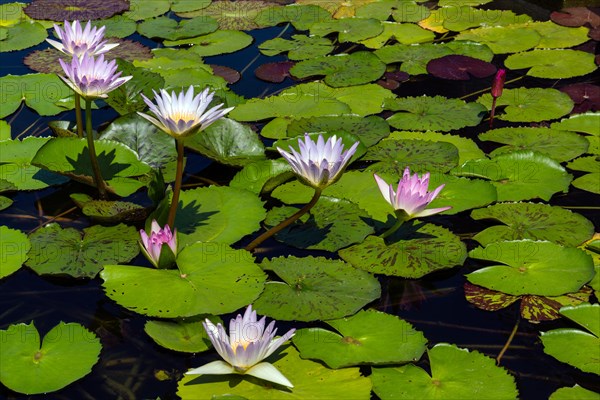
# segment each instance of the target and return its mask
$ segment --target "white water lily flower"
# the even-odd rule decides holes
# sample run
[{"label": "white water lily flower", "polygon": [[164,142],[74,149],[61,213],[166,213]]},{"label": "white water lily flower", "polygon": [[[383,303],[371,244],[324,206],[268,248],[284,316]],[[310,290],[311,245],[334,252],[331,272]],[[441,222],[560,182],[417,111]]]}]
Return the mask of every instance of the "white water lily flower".
[{"label": "white water lily flower", "polygon": [[108,93],[120,86],[132,78],[132,76],[121,77],[121,72],[117,72],[117,67],[115,59],[107,63],[102,54],[96,58],[86,53],[81,58],[73,57],[69,65],[61,59],[58,59],[67,77],[59,76],[67,85],[86,100],[90,100],[100,98],[106,98]]},{"label": "white water lily flower", "polygon": [[431,192],[428,191],[430,173],[426,173],[420,179],[416,173],[411,176],[409,168],[407,166],[402,177],[398,184],[397,190],[394,191],[393,186],[382,179],[378,175],[374,174],[375,179],[383,196],[386,200],[397,211],[405,211],[407,219],[429,216],[449,209],[452,207],[445,207],[429,209],[425,209],[436,197],[445,185],[441,185]]},{"label": "white water lily flower", "polygon": [[91,23],[89,20],[83,30],[80,22],[77,20],[70,25],[68,21],[64,21],[64,30],[55,24],[54,27],[55,34],[60,40],[60,42],[52,39],[46,39],[47,42],[60,51],[66,54],[76,57],[81,57],[84,53],[93,56],[102,54],[107,52],[119,44],[108,44],[104,37],[105,25],[100,28],[92,27]]},{"label": "white water lily flower", "polygon": [[280,153],[290,164],[293,170],[304,183],[314,188],[318,188],[322,189],[336,182],[341,176],[360,142],[355,142],[350,149],[344,151],[344,147],[341,139],[334,135],[325,142],[323,136],[319,135],[316,143],[305,133],[304,142],[300,138],[298,141],[300,152],[298,152],[290,146],[291,153],[286,152],[280,148],[276,148]]},{"label": "white water lily flower", "polygon": [[145,96],[141,94],[144,101],[155,115],[158,119],[144,113],[138,112],[138,114],[146,119],[168,134],[176,138],[189,136],[198,131],[203,130],[233,109],[233,107],[229,108],[221,109],[222,103],[206,111],[214,96],[214,92],[210,92],[208,88],[203,91],[194,97],[194,89],[191,85],[187,92],[182,91],[177,95],[174,91],[170,94],[162,88],[159,94],[153,90],[155,96],[156,104],[155,104]]},{"label": "white water lily flower", "polygon": [[250,375],[265,380],[289,387],[293,387],[292,383],[278,370],[270,363],[261,361],[270,355],[286,341],[294,335],[295,329],[289,331],[281,337],[275,339],[276,329],[274,320],[265,328],[265,316],[258,322],[256,312],[252,310],[252,306],[249,304],[243,316],[238,314],[236,318],[230,321],[229,332],[229,337],[220,323],[215,326],[210,320],[206,319],[203,325],[215,349],[224,360],[215,361],[189,371],[185,374],[205,374],[214,375],[238,373]]}]

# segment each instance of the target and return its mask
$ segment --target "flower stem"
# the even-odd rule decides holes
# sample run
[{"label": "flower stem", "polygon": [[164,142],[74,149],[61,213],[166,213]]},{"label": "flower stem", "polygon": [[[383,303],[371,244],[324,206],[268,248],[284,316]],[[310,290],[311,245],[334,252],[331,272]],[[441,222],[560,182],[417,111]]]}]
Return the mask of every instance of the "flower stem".
[{"label": "flower stem", "polygon": [[245,247],[245,250],[252,251],[259,245],[264,241],[282,230],[293,223],[306,213],[316,204],[322,193],[322,189],[317,188],[311,200],[297,212],[279,224],[273,227],[262,234]]},{"label": "flower stem", "polygon": [[493,97],[491,109],[489,124],[489,127],[492,128],[494,118],[495,114],[496,102],[497,98],[495,97]]},{"label": "flower stem", "polygon": [[83,125],[82,114],[81,105],[80,100],[81,102],[81,97],[79,93],[75,92],[75,110],[76,124],[77,134],[79,138],[83,138]]},{"label": "flower stem", "polygon": [[174,229],[175,218],[178,205],[182,182],[183,175],[184,157],[184,143],[183,139],[176,139],[178,158],[177,156],[176,176],[174,189],[171,203],[168,216],[167,225],[172,229]]},{"label": "flower stem", "polygon": [[405,221],[403,219],[397,218],[395,224],[381,235],[381,238],[385,239],[397,231],[400,227]]},{"label": "flower stem", "polygon": [[86,126],[87,140],[89,153],[91,164],[93,171],[93,179],[94,183],[98,190],[100,199],[106,199],[107,197],[106,185],[102,177],[99,165],[97,160],[92,128],[91,107],[92,101],[86,99]]}]

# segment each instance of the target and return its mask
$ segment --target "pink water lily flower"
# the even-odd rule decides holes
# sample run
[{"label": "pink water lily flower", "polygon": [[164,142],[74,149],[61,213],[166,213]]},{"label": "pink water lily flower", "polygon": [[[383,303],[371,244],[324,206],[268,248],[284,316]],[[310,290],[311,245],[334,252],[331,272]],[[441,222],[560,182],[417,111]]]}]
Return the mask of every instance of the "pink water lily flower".
[{"label": "pink water lily flower", "polygon": [[265,380],[289,387],[293,387],[292,383],[278,370],[270,363],[261,361],[269,356],[279,347],[294,335],[296,329],[292,329],[282,336],[275,339],[276,331],[274,320],[265,328],[265,316],[258,321],[256,313],[249,304],[243,316],[238,313],[237,318],[230,320],[229,337],[221,324],[214,325],[210,320],[206,319],[203,324],[211,342],[224,361],[215,361],[189,371],[185,374],[202,374],[215,375],[236,373],[250,375]]},{"label": "pink water lily flower", "polygon": [[445,211],[452,207],[446,207],[427,209],[426,208],[438,195],[445,185],[441,185],[431,192],[428,191],[430,173],[426,173],[420,179],[416,173],[411,177],[409,167],[406,167],[402,177],[398,184],[397,190],[394,190],[392,185],[386,182],[376,174],[373,175],[385,200],[397,211],[403,211],[406,213],[405,220],[409,219],[428,216]]},{"label": "pink water lily flower", "polygon": [[173,257],[177,255],[177,229],[172,233],[169,226],[165,225],[162,229],[156,220],[153,220],[151,226],[150,236],[143,230],[140,230],[141,242],[140,248],[149,261],[156,267],[162,267],[161,262],[161,253],[162,255],[164,245],[167,245],[173,255],[162,262],[172,262]]},{"label": "pink water lily flower", "polygon": [[80,58],[74,56],[69,64],[60,59],[59,61],[67,77],[59,76],[70,88],[87,100],[91,100],[99,98],[106,98],[108,93],[120,86],[132,78],[132,76],[121,77],[121,72],[117,72],[117,67],[115,59],[107,63],[102,54],[96,58],[86,53]]},{"label": "pink water lily flower", "polygon": [[344,151],[344,147],[342,139],[333,134],[326,142],[321,134],[315,143],[308,134],[305,134],[303,143],[302,139],[298,139],[300,153],[290,146],[290,153],[278,148],[279,153],[290,163],[293,170],[304,183],[314,188],[324,188],[336,182],[341,176],[347,165],[354,154],[360,142],[355,142],[348,150]]},{"label": "pink water lily flower", "polygon": [[210,92],[208,88],[203,91],[194,97],[194,87],[190,86],[187,92],[182,90],[178,95],[175,91],[170,94],[162,88],[159,93],[153,90],[155,97],[156,104],[141,93],[141,96],[152,112],[157,118],[151,116],[140,112],[138,114],[149,121],[168,134],[176,138],[188,136],[205,129],[210,125],[227,114],[234,107],[221,109],[224,104],[219,104],[206,111],[214,96],[214,92]]},{"label": "pink water lily flower", "polygon": [[98,28],[92,26],[89,20],[83,30],[80,22],[77,20],[70,25],[68,21],[64,21],[64,30],[55,24],[54,27],[55,34],[60,40],[60,42],[52,39],[46,39],[47,42],[60,51],[66,54],[76,57],[81,57],[84,53],[93,56],[105,53],[119,44],[108,44],[104,37],[105,26]]}]

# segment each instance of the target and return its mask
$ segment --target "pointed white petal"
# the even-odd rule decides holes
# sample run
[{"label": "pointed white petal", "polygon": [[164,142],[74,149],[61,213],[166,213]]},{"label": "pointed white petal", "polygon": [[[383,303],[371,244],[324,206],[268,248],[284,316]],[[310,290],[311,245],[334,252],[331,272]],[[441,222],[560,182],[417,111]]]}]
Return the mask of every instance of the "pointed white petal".
[{"label": "pointed white petal", "polygon": [[225,362],[220,360],[214,361],[197,368],[189,370],[185,374],[191,375],[192,374],[217,375],[231,374],[236,372],[235,371],[232,366]]},{"label": "pointed white petal", "polygon": [[281,385],[289,387],[293,387],[293,384],[278,370],[274,366],[267,362],[263,362],[254,366],[245,372],[245,374],[249,375],[271,382]]}]

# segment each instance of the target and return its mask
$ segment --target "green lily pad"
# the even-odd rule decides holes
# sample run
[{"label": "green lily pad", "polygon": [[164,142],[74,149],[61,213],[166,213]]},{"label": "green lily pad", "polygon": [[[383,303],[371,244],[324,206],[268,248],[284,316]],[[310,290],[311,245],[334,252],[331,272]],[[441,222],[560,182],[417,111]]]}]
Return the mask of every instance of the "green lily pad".
[{"label": "green lily pad", "polygon": [[[338,370],[332,370],[319,363],[301,359],[298,353],[291,345],[275,353],[278,358],[272,363],[282,374],[290,379],[294,386],[292,390],[246,375],[235,374],[219,376],[211,375],[186,375],[178,383],[177,395],[184,400],[193,400],[203,398],[269,400],[296,399],[323,399],[328,398],[351,399],[370,399],[371,383],[369,379],[361,374],[359,368],[346,368]],[[266,360],[270,360],[277,357],[273,356]]]},{"label": "green lily pad", "polygon": [[284,22],[289,22],[298,30],[309,30],[312,25],[317,22],[323,22],[332,18],[330,13],[317,5],[309,4],[289,4],[284,7],[270,7],[259,12],[254,19],[255,23],[262,27],[274,26]]},{"label": "green lily pad", "polygon": [[47,37],[47,32],[44,26],[34,21],[23,21],[13,26],[3,29],[3,33],[0,42],[0,53],[21,50],[34,46],[44,41]]},{"label": "green lily pad", "polygon": [[494,360],[478,352],[459,348],[454,345],[439,343],[428,352],[431,374],[412,364],[400,367],[373,368],[371,378],[373,382],[373,390],[377,396],[383,400],[392,399],[467,399],[471,398],[500,399],[518,399],[517,388],[513,377],[503,368],[497,366]]},{"label": "green lily pad", "polygon": [[93,278],[102,268],[104,264],[113,263],[126,263],[133,259],[139,252],[138,242],[139,234],[134,227],[121,224],[110,227],[95,225],[84,229],[83,233],[74,228],[63,229],[57,224],[53,223],[39,229],[30,235],[31,249],[28,254],[29,258],[25,264],[39,274],[63,274],[75,277],[82,277]]},{"label": "green lily pad", "polygon": [[553,123],[550,128],[555,129],[586,133],[592,136],[586,136],[586,138],[590,144],[588,149],[588,153],[595,154],[600,154],[600,112],[590,112],[586,113],[573,115],[558,122]]},{"label": "green lily pad", "polygon": [[[569,113],[573,107],[574,103],[568,95],[555,89],[547,88],[519,88],[515,89],[504,89],[502,96],[497,99],[496,107],[507,106],[502,114],[497,114],[496,118],[503,120],[514,122],[537,122],[559,118]],[[483,95],[477,99],[477,102],[482,104],[490,111],[493,97],[489,93]]]},{"label": "green lily pad", "polygon": [[[334,99],[348,105],[352,113],[362,116],[373,114],[378,114],[382,111],[382,107],[385,99],[397,97],[392,91],[384,88],[377,84],[370,84],[336,88],[332,88],[320,82],[315,82],[302,86],[307,89],[312,87],[316,94],[322,98],[321,108],[325,106]],[[293,89],[289,89],[288,93],[293,93]]]},{"label": "green lily pad", "polygon": [[572,170],[585,171],[590,173],[577,178],[572,183],[573,186],[593,193],[600,194],[600,157],[596,156],[587,156],[578,158],[569,163],[567,167]]},{"label": "green lily pad", "polygon": [[385,108],[397,112],[386,120],[393,127],[398,129],[413,130],[432,130],[447,131],[454,130],[470,126],[475,126],[479,124],[487,109],[480,104],[471,102],[470,104],[459,99],[449,99],[442,96],[430,97],[426,96],[410,97],[392,99],[388,99],[385,103]]},{"label": "green lily pad", "polygon": [[91,21],[92,26],[103,27],[104,25],[105,29],[104,36],[108,38],[112,38],[115,37],[120,38],[124,38],[133,34],[136,30],[137,24],[132,20],[123,15],[116,15],[111,18]]},{"label": "green lily pad", "polygon": [[404,363],[414,361],[418,361],[425,351],[427,341],[421,332],[414,329],[412,325],[396,316],[373,310],[363,310],[352,316],[326,322],[338,332],[334,332],[320,328],[307,328],[297,331],[294,336],[293,341],[303,358],[322,360],[328,367],[336,369],[356,365],[366,364],[375,365]]},{"label": "green lily pad", "polygon": [[427,224],[413,220],[409,223],[404,223],[392,237],[395,241],[387,244],[381,237],[369,236],[361,243],[339,251],[340,257],[355,267],[372,273],[409,278],[419,278],[437,270],[447,269],[462,264],[466,258],[466,248],[459,238],[445,228],[431,224]]},{"label": "green lily pad", "polygon": [[338,32],[338,39],[341,43],[350,42],[356,42],[376,36],[382,32],[383,28],[380,21],[374,18],[348,18],[344,19],[340,19],[318,22],[315,23],[310,26],[310,34],[322,37],[334,32]]},{"label": "green lily pad", "polygon": [[487,45],[495,54],[516,53],[528,50],[535,47],[540,43],[541,37],[537,31],[516,25],[517,26],[498,26],[484,27],[473,29],[460,33],[455,39],[458,40],[465,40],[479,42]]},{"label": "green lily pad", "polygon": [[[294,247],[304,249],[325,250],[333,252],[352,244],[360,242],[368,235],[373,233],[373,228],[364,221],[369,216],[366,212],[350,201],[322,196],[314,207],[298,221],[276,234],[276,239]],[[298,211],[298,207],[288,207],[273,208],[267,215],[265,222],[266,226],[275,226]]]},{"label": "green lily pad", "polygon": [[171,18],[164,16],[146,20],[138,25],[137,30],[141,35],[151,38],[161,38],[173,41],[203,35],[214,32],[218,29],[218,22],[212,18],[208,17],[198,17],[186,20],[177,21]]},{"label": "green lily pad", "polygon": [[295,176],[294,175],[288,162],[281,159],[275,160],[264,160],[246,164],[243,169],[236,174],[230,182],[230,187],[247,190],[260,195],[264,192],[269,192],[280,185],[281,183]]},{"label": "green lily pad", "polygon": [[500,155],[490,159],[471,160],[454,170],[457,176],[474,177],[488,179],[496,187],[498,195],[498,201],[514,201],[540,198],[547,201],[557,192],[567,192],[572,176],[557,162],[552,159],[535,152],[525,151],[519,151]]},{"label": "green lily pad", "polygon": [[340,260],[331,260],[321,257],[308,257],[300,258],[292,256],[264,260],[261,265],[263,269],[272,271],[281,278],[284,282],[274,281],[267,282],[264,291],[254,303],[254,307],[258,314],[263,314],[278,320],[287,320],[310,321],[332,319],[354,314],[364,306],[380,296],[380,286],[378,280],[367,272],[358,270]]},{"label": "green lily pad", "polygon": [[470,5],[452,5],[454,6],[443,7],[438,9],[433,12],[437,19],[443,20],[443,27],[448,30],[457,32],[461,32],[473,27],[488,26],[504,26],[531,21],[531,17],[524,14],[518,15],[509,10],[487,10],[474,8]]},{"label": "green lily pad", "polygon": [[558,25],[552,21],[538,21],[522,24],[522,28],[532,29],[538,32],[540,36],[540,43],[535,47],[543,49],[564,48],[573,47],[586,42],[589,40],[588,34],[589,28],[581,26],[579,27],[571,27]]},{"label": "green lily pad", "polygon": [[460,178],[450,175],[433,173],[430,177],[429,186],[430,191],[444,183],[444,187],[437,197],[431,202],[428,208],[433,208],[451,206],[452,208],[441,213],[450,216],[466,210],[485,206],[497,200],[497,192],[494,186],[489,182],[477,179],[470,179]]},{"label": "green lily pad", "polygon": [[144,330],[156,343],[165,348],[181,352],[192,353],[199,353],[210,349],[212,345],[207,333],[202,324],[203,319],[207,317],[215,324],[223,323],[220,318],[208,315],[195,316],[193,321],[188,321],[182,320],[173,322],[169,321],[151,320],[146,322],[144,326]]},{"label": "green lily pad", "polygon": [[[202,57],[186,49],[158,48],[152,51],[153,57],[146,60],[137,60],[133,61],[134,66],[144,68],[156,73],[165,75],[165,71],[169,71],[181,69],[189,69],[193,68],[202,69],[209,73],[213,73],[211,67],[204,63]],[[195,86],[199,85],[197,82]]]},{"label": "green lily pad", "polygon": [[178,12],[177,15],[186,18],[191,18],[195,17],[202,18],[213,18],[218,22],[219,30],[252,30],[260,27],[254,20],[260,12],[274,5],[270,2],[260,1],[241,0],[236,2],[224,1],[215,1],[209,2],[208,6],[202,8],[196,11],[186,12]]},{"label": "green lily pad", "polygon": [[98,360],[101,348],[100,342],[96,335],[77,323],[67,323],[61,322],[49,331],[40,345],[40,336],[32,321],[30,325],[24,324],[11,325],[5,330],[0,330],[0,340],[2,344],[2,351],[0,355],[0,381],[3,385],[16,392],[27,394],[40,394],[56,391],[87,375]]},{"label": "green lily pad", "polygon": [[312,59],[299,62],[290,69],[290,73],[296,77],[301,78],[318,75],[325,75],[324,81],[328,85],[334,87],[340,87],[364,84],[374,81],[381,77],[385,71],[385,64],[380,61],[376,56],[369,52],[362,51],[350,54],[341,54],[334,56],[330,56],[316,57]]},{"label": "green lily pad", "polygon": [[18,76],[6,75],[0,78],[0,86],[2,89],[2,106],[0,109],[0,118],[4,118],[17,110],[21,104],[22,101],[41,115],[45,116],[58,114],[67,108],[62,107],[60,101],[73,93],[55,74],[27,74]]},{"label": "green lily pad", "polygon": [[2,156],[2,162],[0,165],[0,179],[9,183],[16,190],[36,190],[45,188],[51,185],[61,184],[67,181],[67,179],[57,174],[41,169],[36,166],[32,165],[32,160],[40,148],[45,145],[50,138],[27,137],[21,141],[19,140],[8,140],[0,142],[0,153]]},{"label": "green lily pad", "polygon": [[253,40],[252,36],[240,31],[234,30],[217,30],[217,31],[204,35],[193,38],[183,39],[175,41],[165,40],[164,42],[165,46],[170,46],[193,45],[190,50],[196,54],[203,57],[231,53],[238,51],[250,45]]},{"label": "green lily pad", "polygon": [[[4,196],[0,196],[0,211],[1,211],[9,207],[13,204],[13,200],[9,198]],[[0,273],[0,276],[2,276],[2,273]]]},{"label": "green lily pad", "polygon": [[0,226],[0,237],[2,238],[2,242],[0,246],[0,258],[2,261],[0,268],[0,279],[12,274],[18,270],[28,258],[27,254],[32,246],[29,239],[24,233],[19,230],[10,228],[6,226]]},{"label": "green lily pad", "polygon": [[266,212],[263,207],[263,202],[253,193],[245,190],[223,186],[211,186],[202,188],[181,191],[179,207],[176,216],[175,225],[178,229],[180,244],[190,244],[198,241],[207,242],[216,242],[230,244],[236,242],[244,236],[260,229],[260,223],[265,217]]},{"label": "green lily pad", "polygon": [[509,55],[505,61],[505,66],[510,69],[520,69],[529,68],[527,75],[535,77],[553,79],[559,79],[570,78],[589,74],[597,69],[594,55],[583,51],[564,49],[544,49]]},{"label": "green lily pad", "polygon": [[[434,33],[422,28],[417,25],[409,23],[401,23],[385,21],[382,21],[383,31],[378,35],[374,37],[360,41],[359,43],[371,49],[379,49],[381,48],[392,39],[393,39],[402,44],[406,45],[433,41],[435,37]],[[369,3],[373,5],[378,3]]]},{"label": "green lily pad", "polygon": [[587,329],[590,333],[581,330],[569,328],[557,329],[541,333],[541,340],[544,347],[544,352],[550,355],[558,360],[569,364],[583,371],[593,373],[600,375],[600,361],[597,356],[597,350],[600,346],[600,328],[598,320],[598,315],[600,311],[600,305],[583,304],[573,307],[565,307],[561,309],[561,313]]},{"label": "green lily pad", "polygon": [[558,389],[550,395],[549,400],[596,400],[600,397],[600,393],[594,392],[590,390],[584,388],[576,384],[575,386],[571,387],[563,387]]},{"label": "green lily pad", "polygon": [[128,114],[120,117],[116,119],[102,132],[101,139],[115,141],[122,143],[137,153],[139,160],[144,162],[154,168],[160,168],[171,162],[175,161],[177,157],[174,138],[164,133],[151,123],[137,114]]},{"label": "green lily pad", "polygon": [[[126,196],[138,190],[144,184],[132,178],[150,172],[150,166],[138,160],[137,154],[128,147],[118,142],[109,140],[96,140],[95,145],[98,161],[102,175],[108,185],[110,190],[121,196]],[[86,184],[93,185],[93,174],[86,139],[70,138],[52,138],[43,146],[39,150],[33,159],[32,164],[51,171],[59,173]]]},{"label": "green lily pad", "polygon": [[171,6],[171,11],[178,13],[197,11],[207,7],[210,3],[210,1],[185,0],[184,0],[170,0]]},{"label": "green lily pad", "polygon": [[390,134],[389,139],[399,140],[414,139],[436,142],[448,142],[454,145],[458,150],[459,156],[458,165],[462,165],[466,161],[485,157],[485,154],[472,139],[465,138],[454,134],[446,134],[438,132],[426,131],[427,132],[404,131],[395,131]]},{"label": "green lily pad", "polygon": [[446,142],[432,142],[415,139],[399,140],[385,139],[374,146],[368,149],[367,153],[363,156],[363,160],[378,161],[377,163],[370,166],[367,170],[375,172],[387,172],[391,174],[396,172],[398,176],[401,176],[404,169],[409,166],[412,171],[423,172],[434,171],[447,172],[458,164],[458,151],[453,144]]},{"label": "green lily pad", "polygon": [[387,64],[402,62],[399,70],[412,75],[427,74],[426,65],[430,60],[454,53],[450,48],[445,45],[427,43],[410,45],[402,44],[398,44],[382,47],[373,53]]},{"label": "green lily pad", "polygon": [[277,38],[265,41],[258,46],[261,53],[269,56],[273,56],[287,51],[289,60],[304,60],[327,55],[334,49],[334,45],[329,39],[316,36],[293,35],[291,40],[281,38]]},{"label": "green lily pad", "polygon": [[490,141],[502,143],[508,145],[496,149],[489,154],[493,156],[510,152],[516,150],[532,150],[550,157],[559,162],[568,161],[586,152],[588,147],[588,141],[583,137],[573,132],[537,127],[514,127],[512,128],[503,128],[491,130],[481,134],[477,137],[483,141]]},{"label": "green lily pad", "polygon": [[381,21],[386,21],[390,16],[397,22],[418,22],[428,17],[430,13],[429,9],[425,6],[417,5],[415,1],[411,0],[385,0],[383,1],[369,2],[356,8],[356,17],[371,18],[375,18]]},{"label": "green lily pad", "polygon": [[105,265],[101,275],[107,296],[128,309],[145,315],[166,318],[186,317],[202,314],[222,314],[232,312],[252,302],[262,292],[266,276],[256,264],[250,253],[244,250],[236,250],[223,243],[202,243],[198,242],[183,248],[177,256],[177,270],[155,269],[131,266]]},{"label": "green lily pad", "polygon": [[594,277],[594,268],[592,258],[581,249],[565,247],[546,241],[516,240],[492,243],[484,247],[478,247],[469,253],[470,257],[503,264],[483,268],[466,275],[468,280],[474,284],[513,295],[530,294],[544,296],[556,296],[577,291]]},{"label": "green lily pad", "polygon": [[215,122],[204,131],[198,134],[193,135],[185,140],[185,146],[194,150],[221,163],[236,166],[243,166],[249,163],[265,159],[264,146],[256,133],[250,127],[233,120],[227,118],[223,118]]},{"label": "green lily pad", "polygon": [[11,128],[9,124],[5,121],[4,120],[0,120],[0,141],[6,140],[10,140],[11,138]]},{"label": "green lily pad", "polygon": [[170,0],[154,0],[149,2],[142,0],[129,0],[129,10],[122,14],[133,21],[139,21],[144,20],[162,15],[169,11],[170,7]]},{"label": "green lily pad", "polygon": [[145,208],[137,204],[131,202],[96,200],[91,200],[86,202],[82,207],[83,214],[101,223],[132,222],[137,222],[144,221],[148,213]]},{"label": "green lily pad", "polygon": [[491,243],[509,240],[527,239],[536,240],[547,240],[561,245],[574,247],[579,245],[592,237],[595,231],[593,223],[584,217],[561,207],[557,207],[538,203],[500,203],[489,207],[475,210],[471,213],[471,217],[476,220],[487,219],[493,219],[505,224],[490,227],[476,234],[473,239],[485,246]]}]

